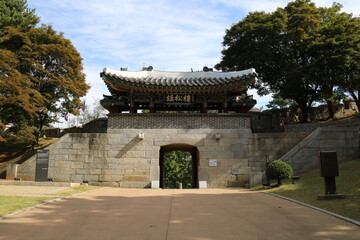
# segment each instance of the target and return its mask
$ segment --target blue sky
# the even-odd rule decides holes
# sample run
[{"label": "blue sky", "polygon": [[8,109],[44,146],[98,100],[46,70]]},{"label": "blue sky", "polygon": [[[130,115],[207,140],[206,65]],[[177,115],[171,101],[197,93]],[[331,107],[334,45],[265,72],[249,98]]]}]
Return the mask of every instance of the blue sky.
[{"label": "blue sky", "polygon": [[[87,76],[87,82],[92,86],[86,97],[87,104],[100,100],[103,94],[108,94],[108,90],[99,75],[104,67],[118,70],[122,67],[126,67],[131,71],[141,70],[142,66],[153,66],[155,70],[172,71],[188,71],[192,68],[196,70],[201,69],[205,66],[211,67],[220,61],[222,47],[221,43],[226,30],[246,16],[249,11],[273,11],[278,7],[284,7],[289,1],[273,0],[28,0],[28,7],[36,9],[36,13],[41,19],[41,23],[51,24],[57,32],[64,32],[64,36],[71,40],[83,58],[84,70]],[[360,16],[360,5],[359,0],[337,0],[344,6],[343,11]],[[258,103],[255,107],[260,107],[271,100],[271,96],[261,97],[257,96],[255,91],[251,91]],[[331,6],[334,0],[313,0],[319,6]]]}]

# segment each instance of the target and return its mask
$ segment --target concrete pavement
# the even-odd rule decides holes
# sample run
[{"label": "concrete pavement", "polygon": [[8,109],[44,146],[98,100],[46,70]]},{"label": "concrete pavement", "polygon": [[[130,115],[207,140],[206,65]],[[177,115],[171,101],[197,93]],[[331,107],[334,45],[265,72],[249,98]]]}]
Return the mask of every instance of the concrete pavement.
[{"label": "concrete pavement", "polygon": [[337,218],[283,199],[261,193],[235,189],[207,189],[175,190],[104,188],[59,201],[0,220],[0,239],[20,239],[35,240],[50,239],[54,240],[73,239],[108,239],[145,240],[149,239],[164,240],[182,240],[269,239],[360,239],[360,227]]}]

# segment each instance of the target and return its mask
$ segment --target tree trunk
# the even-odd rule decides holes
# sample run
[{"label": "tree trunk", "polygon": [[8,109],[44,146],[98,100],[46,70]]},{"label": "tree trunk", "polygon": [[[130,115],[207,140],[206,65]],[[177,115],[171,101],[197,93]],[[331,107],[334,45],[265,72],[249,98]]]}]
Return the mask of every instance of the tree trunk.
[{"label": "tree trunk", "polygon": [[334,119],[334,113],[333,102],[330,100],[326,100],[329,114],[329,117],[332,119]]},{"label": "tree trunk", "polygon": [[36,141],[36,146],[39,142],[39,140],[41,133],[41,132],[47,119],[47,115],[46,114],[42,116],[40,120],[38,125],[37,130],[35,133]]},{"label": "tree trunk", "polygon": [[299,107],[301,111],[301,123],[307,123],[308,121],[308,116],[309,110],[306,103],[304,104],[299,104]]}]

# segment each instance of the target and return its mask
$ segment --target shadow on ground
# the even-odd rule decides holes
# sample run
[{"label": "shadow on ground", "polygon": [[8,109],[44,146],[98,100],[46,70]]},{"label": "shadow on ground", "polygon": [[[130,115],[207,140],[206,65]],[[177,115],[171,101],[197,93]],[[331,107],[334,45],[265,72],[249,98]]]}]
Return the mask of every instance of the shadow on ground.
[{"label": "shadow on ground", "polygon": [[38,239],[124,239],[135,240],[154,239],[158,240],[165,239],[201,240],[232,239],[360,239],[360,228],[352,224],[291,202],[261,193],[235,189],[229,190],[214,189],[210,190],[156,190],[107,188],[94,191],[46,205],[11,217],[0,221],[0,239]]}]

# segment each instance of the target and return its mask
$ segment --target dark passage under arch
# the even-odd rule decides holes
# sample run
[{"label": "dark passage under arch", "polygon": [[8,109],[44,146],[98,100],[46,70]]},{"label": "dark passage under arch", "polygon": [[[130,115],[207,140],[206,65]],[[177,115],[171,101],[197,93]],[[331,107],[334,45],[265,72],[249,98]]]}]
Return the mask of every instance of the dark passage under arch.
[{"label": "dark passage under arch", "polygon": [[167,152],[176,151],[183,151],[188,152],[190,153],[192,157],[192,162],[191,160],[192,166],[192,171],[191,175],[192,179],[192,184],[191,188],[198,188],[198,168],[199,162],[198,151],[197,147],[191,146],[192,145],[180,144],[172,144],[170,145],[162,146],[160,149],[160,157],[159,161],[160,169],[160,188],[164,188],[164,157]]}]

